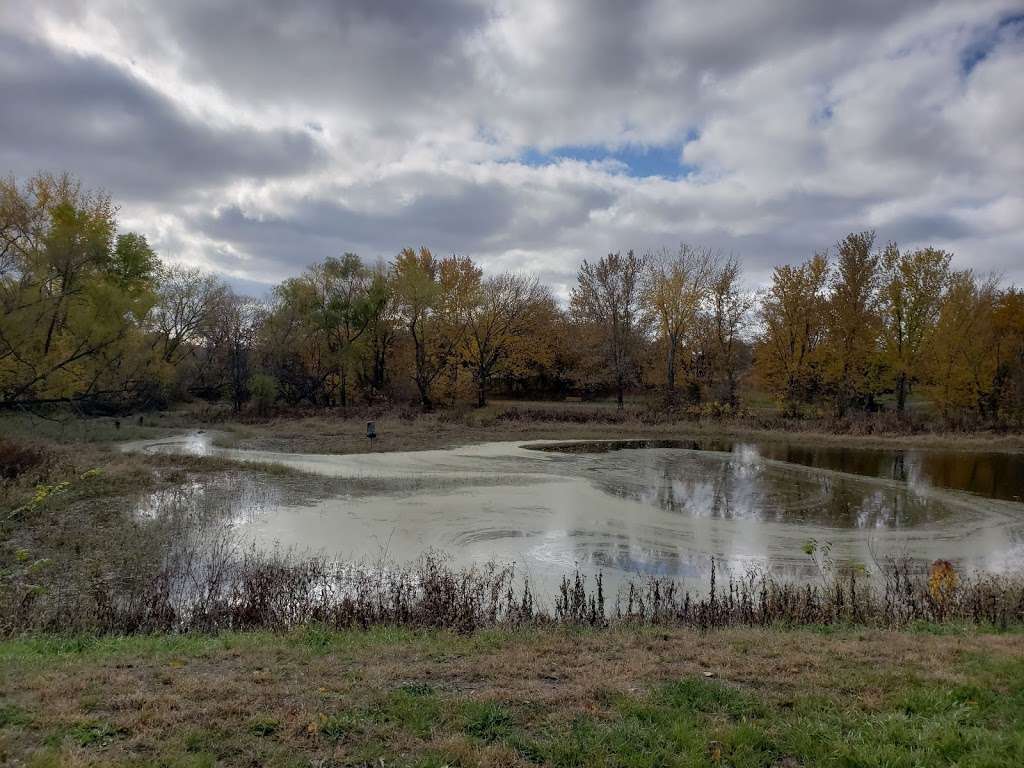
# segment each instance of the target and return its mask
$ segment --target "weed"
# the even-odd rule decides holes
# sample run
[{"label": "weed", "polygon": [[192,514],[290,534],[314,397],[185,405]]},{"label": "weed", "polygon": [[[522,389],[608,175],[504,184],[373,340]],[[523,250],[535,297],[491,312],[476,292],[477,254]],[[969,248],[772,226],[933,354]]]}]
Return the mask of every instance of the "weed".
[{"label": "weed", "polygon": [[257,716],[250,721],[249,726],[250,732],[257,736],[266,737],[273,735],[280,728],[280,722],[275,718],[267,716]]},{"label": "weed", "polygon": [[66,731],[67,736],[80,746],[87,747],[106,746],[122,735],[123,731],[106,722],[89,720],[77,723],[69,727]]},{"label": "weed", "polygon": [[462,730],[469,735],[486,743],[493,742],[506,739],[514,733],[514,719],[511,713],[500,703],[491,701],[471,701],[464,704],[462,709],[463,725]]},{"label": "weed", "polygon": [[31,723],[31,718],[28,712],[16,705],[12,704],[0,705],[0,728],[25,726]]},{"label": "weed", "polygon": [[310,725],[309,730],[320,735],[333,742],[340,742],[351,736],[359,733],[362,729],[361,718],[352,713],[345,712],[328,715],[322,715]]},{"label": "weed", "polygon": [[662,689],[657,697],[658,702],[675,708],[697,713],[723,713],[735,719],[757,716],[760,711],[755,701],[748,695],[716,681],[689,678],[669,684]]}]

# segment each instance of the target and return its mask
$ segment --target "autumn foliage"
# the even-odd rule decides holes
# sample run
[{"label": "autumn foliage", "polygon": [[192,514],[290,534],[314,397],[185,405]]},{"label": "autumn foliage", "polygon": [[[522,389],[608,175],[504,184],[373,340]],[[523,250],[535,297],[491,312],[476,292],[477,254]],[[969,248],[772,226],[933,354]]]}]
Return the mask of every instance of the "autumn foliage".
[{"label": "autumn foliage", "polygon": [[197,399],[220,400],[264,415],[281,406],[339,407],[409,402],[426,409],[462,403],[484,406],[493,393],[541,399],[614,397],[621,409],[630,396],[667,415],[744,415],[768,393],[786,416],[827,415],[840,418],[886,410],[905,420],[925,416],[952,426],[1020,426],[1024,421],[1024,293],[967,270],[954,270],[952,255],[936,248],[900,249],[895,243],[879,244],[873,232],[854,233],[803,262],[779,266],[761,291],[748,290],[740,258],[693,245],[647,253],[616,252],[583,261],[569,295],[561,296],[527,272],[488,273],[468,256],[437,256],[426,247],[401,249],[392,259],[369,263],[351,252],[325,259],[277,285],[265,299],[240,296],[216,276],[161,261],[141,234],[117,232],[116,208],[106,195],[85,191],[71,176],[40,175],[22,184],[11,178],[0,185],[0,407],[38,408],[69,403],[82,410],[120,410]]}]

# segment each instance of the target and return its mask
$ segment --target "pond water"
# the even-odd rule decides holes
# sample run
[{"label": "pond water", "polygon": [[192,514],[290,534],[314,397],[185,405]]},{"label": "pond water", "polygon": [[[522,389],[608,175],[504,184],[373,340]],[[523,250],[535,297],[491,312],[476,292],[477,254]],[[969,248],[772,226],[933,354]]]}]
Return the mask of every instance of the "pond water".
[{"label": "pond water", "polygon": [[[635,441],[551,443],[492,443],[447,450],[339,455],[313,455],[217,448],[208,435],[198,433],[163,441],[129,444],[129,450],[214,454],[245,461],[278,463],[334,480],[319,492],[300,498],[243,488],[245,515],[232,514],[236,533],[245,541],[348,559],[409,561],[431,548],[449,553],[457,563],[514,562],[543,592],[552,590],[560,578],[578,568],[585,574],[603,573],[610,584],[650,574],[703,584],[713,559],[739,573],[753,567],[795,580],[817,578],[818,569],[803,550],[809,539],[829,544],[836,563],[860,563],[870,568],[892,556],[926,563],[942,557],[972,569],[1000,572],[1024,568],[1024,504],[1020,503],[1024,474],[1021,455],[868,451],[764,443]],[[153,498],[143,501],[139,513],[155,514]]]}]

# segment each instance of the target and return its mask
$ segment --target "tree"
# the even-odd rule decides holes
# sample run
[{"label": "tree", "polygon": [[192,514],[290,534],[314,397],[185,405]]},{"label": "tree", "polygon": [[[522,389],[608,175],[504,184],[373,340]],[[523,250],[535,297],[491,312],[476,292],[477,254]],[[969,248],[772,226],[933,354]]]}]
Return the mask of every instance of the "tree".
[{"label": "tree", "polygon": [[285,400],[293,403],[305,399],[314,404],[318,403],[347,405],[349,397],[349,374],[360,357],[360,342],[374,318],[378,299],[373,295],[374,277],[356,254],[346,253],[340,258],[329,258],[308,268],[298,277],[286,280],[275,289],[274,300],[261,334],[264,367],[273,372]]},{"label": "tree", "polygon": [[742,269],[738,260],[730,258],[719,266],[712,278],[710,288],[711,310],[709,320],[711,341],[709,366],[714,380],[718,385],[717,397],[730,406],[738,405],[737,389],[742,357],[748,347],[741,338],[746,329],[749,315],[754,303],[753,297],[742,289]]},{"label": "tree", "polygon": [[244,403],[248,401],[250,395],[249,384],[251,377],[251,358],[260,329],[266,316],[266,307],[260,302],[250,297],[238,295],[229,290],[222,295],[205,339],[206,353],[209,360],[207,389],[220,392],[225,390],[231,399],[234,411],[240,412]]},{"label": "tree", "polygon": [[468,323],[468,358],[477,388],[477,407],[486,406],[489,381],[499,366],[505,362],[515,344],[526,335],[531,318],[529,314],[540,296],[537,279],[510,273],[486,279],[481,285],[474,303],[470,309]]},{"label": "tree", "polygon": [[645,266],[644,259],[629,251],[625,256],[613,252],[593,264],[585,260],[578,271],[577,282],[570,297],[570,308],[575,317],[581,322],[593,324],[598,331],[602,354],[614,382],[618,409],[623,409],[625,388],[637,375],[637,354],[642,337],[641,324],[641,308],[642,282]]},{"label": "tree", "polygon": [[469,336],[471,315],[481,293],[482,272],[469,257],[453,256],[441,260],[438,264],[438,277],[440,285],[440,298],[437,309],[436,323],[440,370],[446,385],[446,393],[452,405],[461,394],[468,394],[463,386],[464,380],[461,374],[465,370],[470,341]]},{"label": "tree", "polygon": [[308,270],[306,278],[314,288],[314,322],[324,334],[337,378],[340,403],[343,407],[348,405],[348,370],[354,358],[354,346],[366,330],[372,318],[373,310],[367,294],[372,280],[370,274],[356,254],[346,253],[340,258],[330,258]]},{"label": "tree", "polygon": [[831,296],[828,302],[828,349],[826,371],[834,392],[836,412],[842,417],[850,405],[872,407],[875,395],[882,389],[882,379],[879,366],[878,343],[881,331],[879,313],[880,255],[874,248],[875,232],[866,231],[849,235],[836,246],[836,262],[831,281]]},{"label": "tree", "polygon": [[412,377],[417,387],[422,408],[428,411],[432,406],[430,391],[434,379],[440,371],[443,361],[438,359],[435,337],[441,332],[435,327],[440,297],[437,262],[429,250],[423,247],[418,253],[409,247],[400,252],[394,264],[394,287],[397,307],[414,349],[414,369]]},{"label": "tree", "polygon": [[930,247],[910,252],[901,252],[895,244],[890,244],[883,253],[881,264],[882,274],[880,296],[883,349],[888,364],[894,374],[898,413],[904,413],[909,386],[921,378],[924,355],[933,338],[945,290],[949,282],[951,254]]},{"label": "tree", "polygon": [[161,361],[174,365],[180,362],[212,321],[213,312],[222,305],[223,300],[229,289],[219,278],[198,269],[175,266],[164,269],[157,291],[157,298],[150,320],[153,330],[153,343]]},{"label": "tree", "polygon": [[396,309],[392,274],[386,264],[379,264],[373,268],[367,295],[369,312],[366,334],[366,342],[363,346],[363,370],[361,375],[362,383],[373,397],[378,396],[384,391],[388,381],[388,364],[396,343],[400,327]]},{"label": "tree", "polygon": [[436,260],[428,249],[422,247],[419,252],[406,248],[397,256],[393,270],[393,284],[396,307],[413,347],[414,363],[412,377],[418,391],[422,408],[429,411],[433,406],[432,388],[440,373],[457,357],[467,330],[469,309],[480,281],[480,272],[468,258],[451,257],[441,260]]},{"label": "tree", "polygon": [[539,284],[528,309],[528,322],[524,324],[523,333],[512,338],[503,363],[496,374],[502,377],[507,388],[542,397],[563,397],[568,393],[580,363],[580,345],[573,323],[550,289]]},{"label": "tree", "polygon": [[649,321],[655,326],[665,354],[665,402],[673,406],[676,401],[676,378],[681,350],[688,337],[693,335],[698,326],[699,315],[717,273],[720,257],[710,249],[693,247],[683,243],[675,253],[664,250],[645,259],[647,269],[644,278],[641,297],[643,306]]},{"label": "tree", "polygon": [[997,366],[993,397],[993,405],[999,415],[1006,419],[1015,421],[1019,425],[1024,423],[1024,292],[1012,287],[999,295],[993,314],[993,323],[996,341],[995,350]]},{"label": "tree", "polygon": [[315,309],[318,304],[314,285],[305,276],[286,279],[275,287],[265,321],[261,327],[259,340],[261,367],[270,372],[278,382],[278,394],[288,403],[294,405],[305,400],[312,405],[327,404],[330,398],[328,381],[334,374],[333,361],[329,353],[323,328],[314,321]]},{"label": "tree", "polygon": [[774,268],[771,285],[761,297],[760,319],[762,328],[756,354],[756,364],[767,387],[784,402],[786,413],[797,414],[800,403],[808,401],[817,391],[820,380],[820,348],[826,332],[826,301],[825,290],[829,273],[827,255],[818,254],[799,266],[784,265]]},{"label": "tree", "polygon": [[947,421],[951,421],[959,413],[973,408],[982,419],[988,414],[990,389],[997,367],[994,351],[992,313],[995,295],[994,281],[979,281],[970,270],[953,272],[939,310],[933,342],[928,360],[928,395]]},{"label": "tree", "polygon": [[152,305],[153,262],[136,237],[123,239],[115,252],[116,210],[106,194],[83,191],[73,176],[40,174],[19,187],[14,178],[0,182],[0,304],[0,401],[30,403],[88,398],[123,398],[131,395],[144,359],[138,355],[139,323]]},{"label": "tree", "polygon": [[131,232],[117,235],[113,253],[106,268],[108,272],[124,290],[154,290],[160,277],[162,266],[158,256],[150,246],[145,236]]}]

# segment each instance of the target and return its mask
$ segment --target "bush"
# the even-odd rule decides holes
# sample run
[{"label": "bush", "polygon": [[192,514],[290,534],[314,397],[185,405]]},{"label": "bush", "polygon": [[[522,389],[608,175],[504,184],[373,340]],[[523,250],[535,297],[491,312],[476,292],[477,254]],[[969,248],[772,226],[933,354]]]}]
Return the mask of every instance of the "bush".
[{"label": "bush", "polygon": [[42,449],[8,440],[0,440],[0,477],[4,480],[15,480],[33,470],[43,467],[49,460],[49,455]]},{"label": "bush", "polygon": [[277,379],[269,374],[257,373],[250,378],[248,385],[253,405],[259,415],[267,415],[277,399],[279,392],[279,385]]}]

